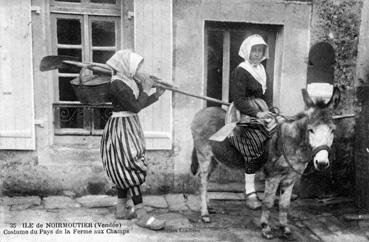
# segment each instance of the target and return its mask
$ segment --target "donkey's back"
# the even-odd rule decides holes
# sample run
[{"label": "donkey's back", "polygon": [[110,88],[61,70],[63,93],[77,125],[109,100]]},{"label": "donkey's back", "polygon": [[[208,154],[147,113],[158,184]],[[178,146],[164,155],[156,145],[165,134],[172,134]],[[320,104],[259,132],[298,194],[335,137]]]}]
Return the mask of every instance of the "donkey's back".
[{"label": "donkey's back", "polygon": [[216,107],[208,107],[199,111],[195,116],[192,122],[191,129],[194,142],[194,150],[198,156],[202,156],[203,160],[199,160],[199,162],[210,162],[210,159],[214,158],[218,162],[224,165],[229,168],[234,168],[243,169],[244,164],[242,155],[233,147],[227,138],[221,142],[217,142],[209,140],[209,138],[224,126],[226,113],[222,108]]},{"label": "donkey's back", "polygon": [[209,143],[208,140],[212,135],[224,125],[225,121],[225,110],[219,107],[209,107],[202,109],[196,113],[191,124],[191,130],[194,140],[195,145],[205,143]]}]

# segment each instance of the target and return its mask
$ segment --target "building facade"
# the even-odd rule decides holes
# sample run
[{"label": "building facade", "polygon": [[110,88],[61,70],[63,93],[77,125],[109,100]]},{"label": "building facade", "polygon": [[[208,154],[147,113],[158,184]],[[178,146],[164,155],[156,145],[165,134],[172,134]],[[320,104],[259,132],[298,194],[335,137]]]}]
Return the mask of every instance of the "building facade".
[{"label": "building facade", "polygon": [[[115,51],[130,47],[145,58],[144,70],[190,93],[209,96],[228,101],[229,74],[240,60],[237,53],[241,40],[253,33],[259,33],[266,39],[270,47],[270,57],[265,64],[270,80],[267,86],[273,90],[269,98],[273,105],[279,107],[283,114],[292,115],[304,109],[300,89],[306,87],[307,60],[310,46],[320,40],[334,42],[334,37],[321,24],[320,10],[334,6],[338,8],[349,1],[327,1],[332,5],[326,6],[318,1],[261,0],[100,0],[20,0],[16,1],[1,1],[0,27],[0,109],[0,153],[4,168],[1,175],[4,192],[23,193],[57,193],[64,190],[71,190],[79,194],[106,191],[109,187],[102,166],[99,153],[100,135],[110,112],[110,105],[85,106],[78,102],[69,81],[80,75],[80,70],[70,67],[42,73],[38,67],[43,57],[50,55],[62,55],[75,56],[79,61],[104,63]],[[140,115],[146,137],[149,172],[145,189],[149,192],[193,191],[197,181],[189,173],[193,144],[190,129],[190,125],[195,113],[207,106],[215,105],[202,100],[167,91],[159,101],[143,111]],[[241,182],[240,173],[220,171],[217,179],[221,182]],[[362,1],[351,1],[350,9],[361,9]],[[99,191],[94,190],[96,184],[104,187]],[[361,19],[360,11],[354,14],[356,19]],[[350,27],[356,31],[358,26]]]}]

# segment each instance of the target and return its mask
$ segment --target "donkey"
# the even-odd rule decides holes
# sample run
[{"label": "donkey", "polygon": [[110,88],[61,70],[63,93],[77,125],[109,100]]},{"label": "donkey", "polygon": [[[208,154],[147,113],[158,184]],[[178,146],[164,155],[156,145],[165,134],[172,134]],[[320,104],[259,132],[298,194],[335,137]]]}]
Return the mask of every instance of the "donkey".
[{"label": "donkey", "polygon": [[[340,97],[340,92],[338,88],[334,88],[333,95],[327,104],[322,100],[313,101],[309,96],[306,90],[302,88],[302,95],[306,106],[306,110],[278,124],[277,130],[269,140],[267,146],[268,158],[263,168],[265,175],[265,186],[264,197],[262,204],[261,224],[263,237],[269,239],[274,238],[269,223],[269,217],[270,211],[274,204],[275,196],[278,187],[280,186],[279,212],[279,222],[284,236],[291,236],[291,231],[287,222],[287,214],[290,204],[291,196],[293,187],[296,181],[303,172],[309,161],[313,162],[315,169],[320,170],[328,168],[330,164],[329,157],[329,151],[333,142],[335,126],[333,122],[332,113],[332,109],[337,107]],[[244,169],[244,161],[242,156],[230,143],[227,138],[221,142],[216,142],[208,139],[223,126],[225,122],[225,111],[218,107],[209,107],[201,110],[196,114],[191,124],[191,128],[194,144],[194,149],[192,155],[191,171],[194,175],[199,174],[200,178],[201,208],[201,217],[203,222],[210,222],[209,214],[207,204],[207,189],[208,179],[215,167],[219,164],[231,169]]]}]

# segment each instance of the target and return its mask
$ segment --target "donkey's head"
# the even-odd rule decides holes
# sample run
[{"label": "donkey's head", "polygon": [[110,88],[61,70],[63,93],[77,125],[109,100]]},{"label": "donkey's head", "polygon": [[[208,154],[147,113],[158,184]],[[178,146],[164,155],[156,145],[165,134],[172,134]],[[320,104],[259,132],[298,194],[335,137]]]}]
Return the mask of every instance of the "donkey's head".
[{"label": "donkey's head", "polygon": [[306,90],[304,88],[302,91],[304,101],[307,107],[306,113],[308,118],[307,119],[307,130],[308,142],[312,149],[312,158],[314,163],[314,167],[319,170],[325,169],[329,167],[330,163],[329,158],[329,152],[333,142],[334,136],[335,125],[333,121],[332,110],[337,107],[340,99],[340,92],[338,88],[334,88],[333,94],[329,102],[325,103],[322,99],[315,102],[310,98]]}]

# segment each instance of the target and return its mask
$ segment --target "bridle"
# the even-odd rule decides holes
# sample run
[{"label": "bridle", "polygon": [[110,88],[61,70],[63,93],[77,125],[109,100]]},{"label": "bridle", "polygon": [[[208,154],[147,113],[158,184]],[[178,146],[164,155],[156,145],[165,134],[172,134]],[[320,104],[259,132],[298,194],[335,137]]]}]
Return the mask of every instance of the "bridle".
[{"label": "bridle", "polygon": [[[283,143],[281,146],[282,154],[286,162],[290,167],[293,171],[302,176],[307,176],[312,174],[316,170],[313,170],[310,172],[306,174],[300,172],[293,167],[286,154]],[[330,153],[330,147],[327,145],[321,145],[317,147],[313,148],[310,155],[308,159],[310,159],[307,161],[303,163],[306,163],[311,162],[317,153],[323,150],[327,150],[328,153]],[[278,124],[278,138],[280,138],[282,134],[281,129],[281,124]]]}]

